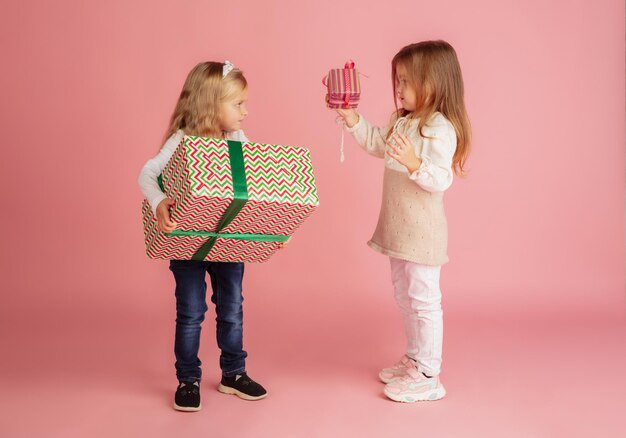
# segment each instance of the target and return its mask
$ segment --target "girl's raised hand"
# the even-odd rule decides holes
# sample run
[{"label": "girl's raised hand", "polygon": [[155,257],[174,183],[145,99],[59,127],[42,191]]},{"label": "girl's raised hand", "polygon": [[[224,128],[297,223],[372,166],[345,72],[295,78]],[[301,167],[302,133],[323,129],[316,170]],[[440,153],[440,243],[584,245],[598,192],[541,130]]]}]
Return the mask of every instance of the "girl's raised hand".
[{"label": "girl's raised hand", "polygon": [[402,134],[395,132],[386,142],[388,147],[387,154],[400,163],[405,166],[410,174],[419,169],[422,161],[416,154],[413,146],[408,138]]},{"label": "girl's raised hand", "polygon": [[345,109],[336,108],[335,110],[338,114],[344,121],[347,127],[350,128],[354,126],[359,120],[359,115],[353,108]]},{"label": "girl's raised hand", "polygon": [[174,205],[175,201],[169,198],[166,198],[161,201],[157,207],[156,212],[157,226],[160,231],[167,233],[174,231],[177,225],[174,221],[171,220],[170,214],[169,210],[172,205]]}]

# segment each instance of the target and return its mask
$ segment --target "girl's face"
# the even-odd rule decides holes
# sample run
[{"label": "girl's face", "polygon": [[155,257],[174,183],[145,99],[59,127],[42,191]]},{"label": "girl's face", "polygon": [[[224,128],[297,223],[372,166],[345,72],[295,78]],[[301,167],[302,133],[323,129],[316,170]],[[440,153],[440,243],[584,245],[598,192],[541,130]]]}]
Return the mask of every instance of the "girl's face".
[{"label": "girl's face", "polygon": [[229,132],[236,131],[241,129],[241,123],[247,115],[248,113],[246,106],[247,98],[247,89],[244,89],[237,92],[221,102],[220,106],[219,117],[220,128],[225,132]]},{"label": "girl's face", "polygon": [[406,69],[404,65],[399,62],[396,67],[396,93],[400,106],[407,111],[412,112],[416,110],[417,102],[417,90],[411,83]]}]

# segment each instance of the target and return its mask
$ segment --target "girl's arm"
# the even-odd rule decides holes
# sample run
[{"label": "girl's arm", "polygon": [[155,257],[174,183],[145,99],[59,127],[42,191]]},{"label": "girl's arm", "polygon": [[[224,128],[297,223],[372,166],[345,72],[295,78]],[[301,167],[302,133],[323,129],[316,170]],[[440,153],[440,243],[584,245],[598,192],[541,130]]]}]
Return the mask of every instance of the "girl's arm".
[{"label": "girl's arm", "polygon": [[441,123],[429,129],[425,128],[425,133],[429,138],[424,138],[422,151],[420,158],[422,162],[418,170],[409,175],[410,179],[414,181],[425,190],[432,192],[442,192],[448,189],[452,183],[454,173],[452,167],[453,159],[457,144],[456,133],[453,126],[449,123]]},{"label": "girl's arm", "polygon": [[369,154],[380,158],[384,158],[386,144],[385,143],[385,137],[389,129],[383,129],[376,127],[372,127],[370,123],[352,109],[347,110],[337,109],[337,113],[343,118],[346,125],[346,130],[351,133],[359,145]]},{"label": "girl's arm", "polygon": [[167,140],[158,154],[146,162],[141,171],[138,178],[138,182],[142,192],[150,205],[153,213],[156,217],[157,212],[157,208],[162,201],[167,198],[158,185],[157,178],[162,172],[173,153],[183,137],[182,132],[178,131]]},{"label": "girl's arm", "polygon": [[[409,178],[414,181],[423,189],[430,192],[442,192],[449,188],[452,183],[453,177],[452,161],[456,148],[456,134],[453,126],[444,119],[436,119],[423,129],[425,137],[420,137],[418,133],[410,133],[408,137],[400,134],[394,134],[388,144],[390,156],[405,166],[409,173]],[[421,140],[422,144],[421,153],[417,156],[415,145]]]}]

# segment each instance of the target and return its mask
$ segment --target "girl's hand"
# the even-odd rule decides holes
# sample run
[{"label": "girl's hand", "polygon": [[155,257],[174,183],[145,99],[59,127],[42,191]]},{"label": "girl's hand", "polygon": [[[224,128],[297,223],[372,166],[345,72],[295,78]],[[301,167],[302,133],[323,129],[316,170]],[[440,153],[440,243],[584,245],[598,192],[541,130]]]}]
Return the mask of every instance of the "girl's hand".
[{"label": "girl's hand", "polygon": [[422,161],[416,154],[413,146],[406,136],[400,133],[394,133],[386,142],[389,149],[387,150],[387,154],[406,167],[410,175],[417,170],[418,170],[421,165]]},{"label": "girl's hand", "polygon": [[279,245],[279,249],[284,249],[289,243],[292,237],[291,236],[285,241],[280,243]]},{"label": "girl's hand", "polygon": [[345,123],[348,128],[352,128],[359,120],[359,116],[357,112],[353,108],[345,109],[341,109],[337,108],[335,110],[338,114],[343,119]]},{"label": "girl's hand", "polygon": [[169,198],[166,198],[161,201],[157,207],[156,211],[157,225],[158,229],[163,232],[166,233],[172,232],[176,227],[178,225],[173,221],[171,219],[169,210],[172,205],[174,205],[175,201]]}]

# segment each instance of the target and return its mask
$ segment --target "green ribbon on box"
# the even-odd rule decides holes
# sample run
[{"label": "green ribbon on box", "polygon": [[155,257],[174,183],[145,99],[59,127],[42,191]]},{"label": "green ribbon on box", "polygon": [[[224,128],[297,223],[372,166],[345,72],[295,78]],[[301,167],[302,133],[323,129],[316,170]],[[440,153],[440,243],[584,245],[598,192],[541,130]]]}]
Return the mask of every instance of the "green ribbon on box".
[{"label": "green ribbon on box", "polygon": [[240,233],[217,233],[213,232],[195,231],[175,230],[172,232],[167,234],[169,237],[170,235],[177,236],[191,236],[216,237],[229,238],[247,241],[272,242],[283,242],[288,240],[289,236],[279,235],[256,234]]},{"label": "green ribbon on box", "polygon": [[[243,156],[242,142],[227,140],[229,151],[229,157],[231,168],[234,196],[232,201],[220,220],[214,232],[174,230],[172,233],[166,233],[167,236],[199,236],[208,237],[208,239],[196,252],[192,257],[192,260],[204,260],[215,244],[218,238],[229,238],[247,241],[274,242],[286,242],[290,236],[280,235],[250,234],[242,233],[220,233],[221,230],[228,226],[237,215],[241,211],[248,199],[248,191],[245,176],[245,172]],[[159,185],[163,191],[162,177],[159,174],[158,181]]]}]

